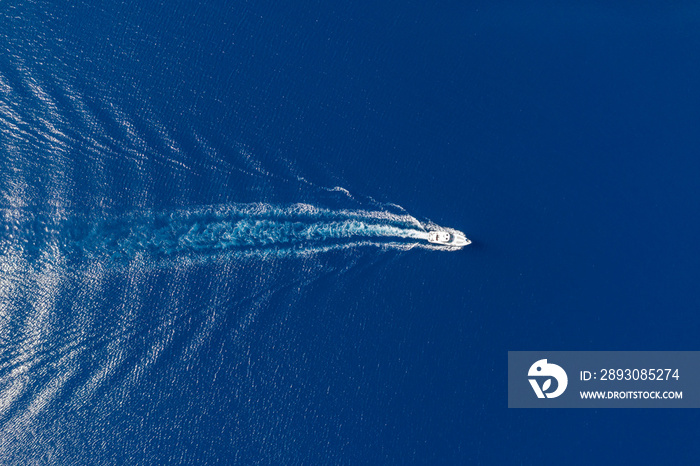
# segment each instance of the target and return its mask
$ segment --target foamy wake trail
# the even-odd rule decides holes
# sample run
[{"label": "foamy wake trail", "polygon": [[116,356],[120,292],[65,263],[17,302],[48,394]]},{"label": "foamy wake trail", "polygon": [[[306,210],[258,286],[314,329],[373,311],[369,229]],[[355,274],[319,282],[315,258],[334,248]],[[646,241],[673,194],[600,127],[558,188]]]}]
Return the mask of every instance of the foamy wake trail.
[{"label": "foamy wake trail", "polygon": [[306,255],[338,249],[373,246],[378,248],[404,250],[416,247],[447,250],[455,249],[427,244],[428,228],[435,228],[434,224],[423,224],[412,216],[379,211],[325,209],[306,204],[296,204],[284,207],[265,204],[230,204],[221,206],[163,212],[142,211],[119,216],[107,216],[95,218],[34,214],[12,210],[4,210],[4,234],[0,235],[0,247],[5,254],[12,253],[35,259],[50,254],[64,257],[72,261],[128,261],[136,258],[161,260],[209,258],[235,256],[273,256]]}]

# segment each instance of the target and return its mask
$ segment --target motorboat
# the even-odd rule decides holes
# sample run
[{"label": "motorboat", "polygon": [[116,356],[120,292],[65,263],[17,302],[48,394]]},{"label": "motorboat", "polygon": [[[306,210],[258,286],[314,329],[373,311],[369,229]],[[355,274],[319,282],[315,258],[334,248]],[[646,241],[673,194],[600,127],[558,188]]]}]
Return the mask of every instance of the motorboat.
[{"label": "motorboat", "polygon": [[435,230],[428,232],[428,242],[430,243],[458,247],[462,247],[470,244],[471,242],[462,232],[456,231]]}]

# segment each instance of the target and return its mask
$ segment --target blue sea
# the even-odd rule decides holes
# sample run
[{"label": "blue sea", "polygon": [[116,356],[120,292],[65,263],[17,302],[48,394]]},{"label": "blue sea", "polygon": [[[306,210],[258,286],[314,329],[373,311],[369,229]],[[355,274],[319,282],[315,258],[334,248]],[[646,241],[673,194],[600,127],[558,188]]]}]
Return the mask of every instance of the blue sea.
[{"label": "blue sea", "polygon": [[[700,326],[700,7],[694,2],[308,2],[160,0],[9,0],[0,6],[0,463],[5,465],[318,464],[697,464],[700,459],[697,413],[689,409],[517,410],[507,408],[507,352],[517,350],[697,350]],[[463,248],[428,244],[428,230],[463,231],[473,243]]]}]

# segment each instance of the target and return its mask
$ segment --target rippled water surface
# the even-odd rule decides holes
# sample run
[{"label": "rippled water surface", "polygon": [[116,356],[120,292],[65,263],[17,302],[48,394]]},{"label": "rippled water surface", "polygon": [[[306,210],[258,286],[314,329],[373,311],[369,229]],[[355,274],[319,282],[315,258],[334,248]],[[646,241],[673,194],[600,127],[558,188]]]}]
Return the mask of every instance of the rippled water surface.
[{"label": "rippled water surface", "polygon": [[[353,158],[347,140],[332,132],[353,128],[338,106],[352,96],[332,87],[352,85],[352,77],[329,76],[355,31],[335,31],[341,17],[299,18],[272,5],[185,3],[138,4],[131,2],[13,2],[3,14],[0,67],[0,395],[0,459],[5,464],[119,464],[290,463],[320,459],[331,462],[363,457],[359,449],[348,449],[363,419],[376,405],[344,404],[355,390],[358,364],[344,353],[362,342],[350,336],[368,325],[379,287],[355,292],[351,284],[376,283],[382,269],[412,250],[456,250],[427,242],[427,231],[443,227],[411,215],[398,205],[372,199],[373,192],[351,194],[333,160]],[[322,45],[327,33],[336,35],[333,45]],[[349,305],[357,311],[332,310]],[[320,438],[325,447],[312,446]]]},{"label": "rippled water surface", "polygon": [[[507,350],[695,349],[698,265],[698,111],[700,107],[697,8],[685,5],[512,5],[399,2],[372,3],[232,1],[37,1],[3,2],[0,27],[0,464],[513,464],[599,462],[614,438],[615,452],[636,451],[618,463],[695,458],[694,421],[666,413],[516,413],[505,408]],[[463,231],[474,243],[463,248],[427,243],[429,230]],[[658,444],[669,445],[663,456],[651,447]]]}]

